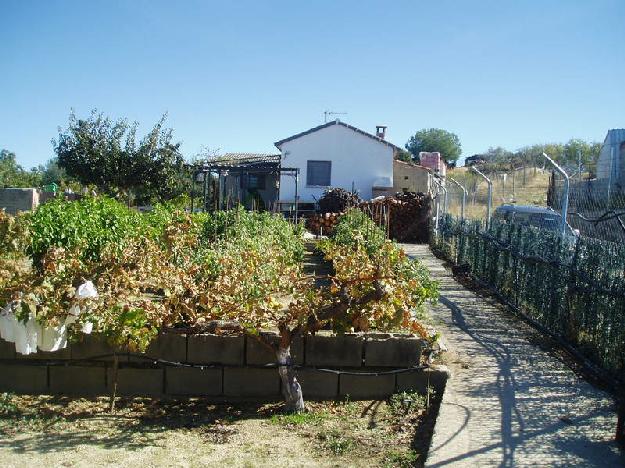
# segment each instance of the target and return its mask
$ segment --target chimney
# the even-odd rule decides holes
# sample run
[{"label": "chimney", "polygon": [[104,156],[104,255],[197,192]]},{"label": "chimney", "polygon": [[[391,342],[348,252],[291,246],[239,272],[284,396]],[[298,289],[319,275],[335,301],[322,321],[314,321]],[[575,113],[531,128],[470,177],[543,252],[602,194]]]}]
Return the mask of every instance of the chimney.
[{"label": "chimney", "polygon": [[376,136],[382,139],[385,139],[385,135],[387,127],[387,126],[378,125],[377,127],[376,125]]}]

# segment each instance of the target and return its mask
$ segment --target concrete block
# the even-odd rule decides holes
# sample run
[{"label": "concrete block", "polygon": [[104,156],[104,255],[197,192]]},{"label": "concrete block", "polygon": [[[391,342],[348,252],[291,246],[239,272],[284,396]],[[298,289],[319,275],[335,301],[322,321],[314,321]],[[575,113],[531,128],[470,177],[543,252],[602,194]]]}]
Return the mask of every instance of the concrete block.
[{"label": "concrete block", "polygon": [[0,365],[0,391],[29,394],[37,394],[48,393],[48,381],[47,377],[48,371],[47,366],[43,365],[18,365],[20,364],[8,365]]},{"label": "concrete block", "polygon": [[[159,334],[149,345],[144,355],[152,358],[161,359],[173,362],[187,362],[187,336],[183,334],[167,333],[163,334]],[[148,362],[147,360],[130,356],[128,361],[141,362]]]},{"label": "concrete block", "polygon": [[7,213],[14,215],[21,211],[30,211],[36,208],[39,203],[39,192],[33,188],[6,188],[4,189],[0,189],[0,209],[4,208]]},{"label": "concrete block", "polygon": [[368,336],[365,343],[365,366],[372,367],[395,367],[395,368],[415,366],[419,364],[420,356],[424,346],[423,340],[415,337],[392,337],[394,336],[382,337]]},{"label": "concrete block", "polygon": [[[117,394],[127,396],[161,396],[163,393],[164,373],[163,369],[127,368],[120,368],[118,371],[118,379]],[[113,368],[107,368],[107,385],[108,393],[113,389]]]},{"label": "concrete block", "polygon": [[[71,360],[88,359],[94,357],[110,355],[116,350],[118,354],[119,361],[124,362],[128,361],[127,351],[117,348],[117,349],[107,343],[104,337],[96,335],[82,335],[81,340],[70,345]],[[112,356],[97,359],[101,361],[114,361]]]},{"label": "concrete block", "polygon": [[443,394],[447,380],[450,376],[450,372],[446,366],[438,366],[425,369],[411,371],[403,373],[397,374],[397,385],[396,392],[408,391],[412,391],[424,394],[426,393],[428,385],[432,386],[437,393]]},{"label": "concrete block", "polygon": [[387,398],[395,392],[395,374],[375,376],[361,375],[353,375],[341,374],[339,384],[339,392],[341,397],[349,396],[350,399],[383,399]]},{"label": "concrete block", "polygon": [[346,367],[358,367],[362,366],[362,361],[363,337],[356,335],[332,336],[322,335],[306,336],[306,365],[311,366]]},{"label": "concrete block", "polygon": [[106,386],[106,370],[104,367],[90,366],[50,366],[49,370],[50,374],[50,392],[54,394],[90,396],[97,395],[103,395],[108,393]]},{"label": "concrete block", "polygon": [[[278,362],[274,352],[255,338],[250,336],[246,336],[246,361],[247,365],[264,365]],[[303,338],[298,336],[293,341],[291,345],[291,355],[293,359],[293,363],[299,365],[303,364],[304,359]],[[276,333],[262,333],[262,335],[272,343],[279,343],[279,335]]]},{"label": "concrete block", "polygon": [[171,395],[206,396],[217,396],[222,394],[222,386],[223,382],[222,375],[222,368],[208,368],[202,369],[198,368],[178,367],[166,367],[166,394]]},{"label": "concrete block", "polygon": [[10,343],[4,340],[0,339],[0,360],[10,360],[15,359],[15,347],[14,343]]},{"label": "concrete block", "polygon": [[313,369],[297,369],[296,376],[302,388],[304,400],[309,399],[329,400],[338,398],[338,390],[339,378],[338,374],[323,372]]},{"label": "concrete block", "polygon": [[244,336],[198,335],[188,335],[188,362],[192,363],[205,364],[240,365],[244,365]]},{"label": "concrete block", "polygon": [[57,360],[69,360],[71,357],[70,349],[69,345],[65,348],[59,350],[55,352],[49,352],[37,351],[37,353],[26,355],[22,355],[18,353],[15,354],[17,359],[34,360],[48,360],[52,361]]},{"label": "concrete block", "polygon": [[276,396],[280,396],[280,379],[277,369],[239,368],[224,368],[224,396],[229,397],[259,397],[257,398]]}]

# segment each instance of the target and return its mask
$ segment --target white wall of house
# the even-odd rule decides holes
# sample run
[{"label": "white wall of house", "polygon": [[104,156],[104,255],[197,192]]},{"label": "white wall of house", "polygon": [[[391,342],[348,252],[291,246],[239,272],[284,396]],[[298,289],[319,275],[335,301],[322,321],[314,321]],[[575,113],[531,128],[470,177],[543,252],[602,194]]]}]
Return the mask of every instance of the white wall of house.
[{"label": "white wall of house", "polygon": [[[351,190],[353,185],[363,199],[372,198],[372,189],[374,185],[391,187],[393,179],[393,147],[341,125],[332,125],[281,144],[282,167],[300,168],[299,187],[300,202],[305,203],[319,199],[326,187],[307,185],[307,164],[308,160],[319,161],[331,161],[331,175],[330,186]],[[280,202],[293,202],[295,195],[294,178],[282,175],[280,183]]]},{"label": "white wall of house", "polygon": [[608,132],[604,141],[597,164],[597,179],[605,181],[610,180],[610,171],[612,174],[612,183],[625,183],[625,152],[622,145],[625,141],[625,129],[613,129]]}]

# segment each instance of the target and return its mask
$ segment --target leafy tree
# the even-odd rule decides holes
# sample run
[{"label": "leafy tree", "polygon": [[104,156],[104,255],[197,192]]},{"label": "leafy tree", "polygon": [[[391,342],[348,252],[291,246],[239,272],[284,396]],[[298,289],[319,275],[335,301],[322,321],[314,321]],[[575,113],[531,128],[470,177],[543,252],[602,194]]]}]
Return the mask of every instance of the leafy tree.
[{"label": "leafy tree", "polygon": [[484,158],[490,162],[499,163],[509,163],[513,156],[513,153],[502,147],[498,146],[499,147],[491,147],[483,154]]},{"label": "leafy tree", "polygon": [[394,157],[397,161],[398,160],[406,162],[412,162],[413,158],[410,152],[400,149],[395,153]]},{"label": "leafy tree", "polygon": [[134,197],[141,201],[156,200],[167,200],[175,197],[184,191],[181,175],[183,167],[183,158],[179,150],[181,144],[172,142],[173,130],[164,128],[166,114],[158,121],[150,132],[140,140],[137,139],[138,122],[130,124],[124,119],[113,121],[94,110],[87,120],[79,119],[72,113],[69,118],[69,127],[65,130],[59,129],[58,140],[53,140],[55,151],[58,157],[58,165],[66,171],[68,175],[87,185],[96,185],[100,191],[115,195],[122,193],[129,198]]},{"label": "leafy tree", "polygon": [[563,151],[563,155],[567,165],[577,168],[580,162],[581,164],[581,170],[590,172],[591,174],[594,173],[601,148],[601,143],[595,142],[590,143],[580,139],[570,139],[564,146]]},{"label": "leafy tree", "polygon": [[63,168],[59,166],[57,158],[53,158],[48,161],[45,166],[41,168],[42,174],[42,184],[45,186],[54,183],[61,186],[68,182],[69,178],[66,172]]},{"label": "leafy tree", "polygon": [[17,162],[15,153],[12,152],[5,149],[0,150],[0,188],[14,187],[18,188],[37,187],[41,185],[41,172],[36,168],[34,168],[29,171],[24,170]]},{"label": "leafy tree", "polygon": [[413,159],[418,160],[418,156],[420,152],[440,152],[444,160],[448,163],[456,162],[461,154],[461,144],[458,136],[455,134],[442,129],[432,128],[420,130],[413,136],[409,140],[404,147],[413,155]]}]

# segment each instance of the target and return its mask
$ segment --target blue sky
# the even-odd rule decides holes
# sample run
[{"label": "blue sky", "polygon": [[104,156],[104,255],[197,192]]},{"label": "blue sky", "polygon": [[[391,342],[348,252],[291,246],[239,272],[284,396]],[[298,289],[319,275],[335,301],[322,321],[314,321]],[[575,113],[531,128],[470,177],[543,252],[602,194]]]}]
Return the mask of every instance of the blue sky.
[{"label": "blue sky", "polygon": [[276,152],[273,142],[322,123],[324,109],[348,112],[341,119],[372,133],[378,123],[388,125],[388,139],[402,146],[417,129],[436,126],[459,134],[465,156],[499,145],[514,149],[527,144],[567,140],[572,137],[602,141],[608,128],[625,127],[625,0],[562,1],[259,1],[60,1],[0,0],[0,147],[16,152],[20,163],[29,168],[53,157],[51,141],[57,134],[57,126],[66,126],[71,107],[81,117],[95,108],[112,117],[139,121],[145,131],[165,112],[186,157],[194,156],[204,147],[226,151]]}]

